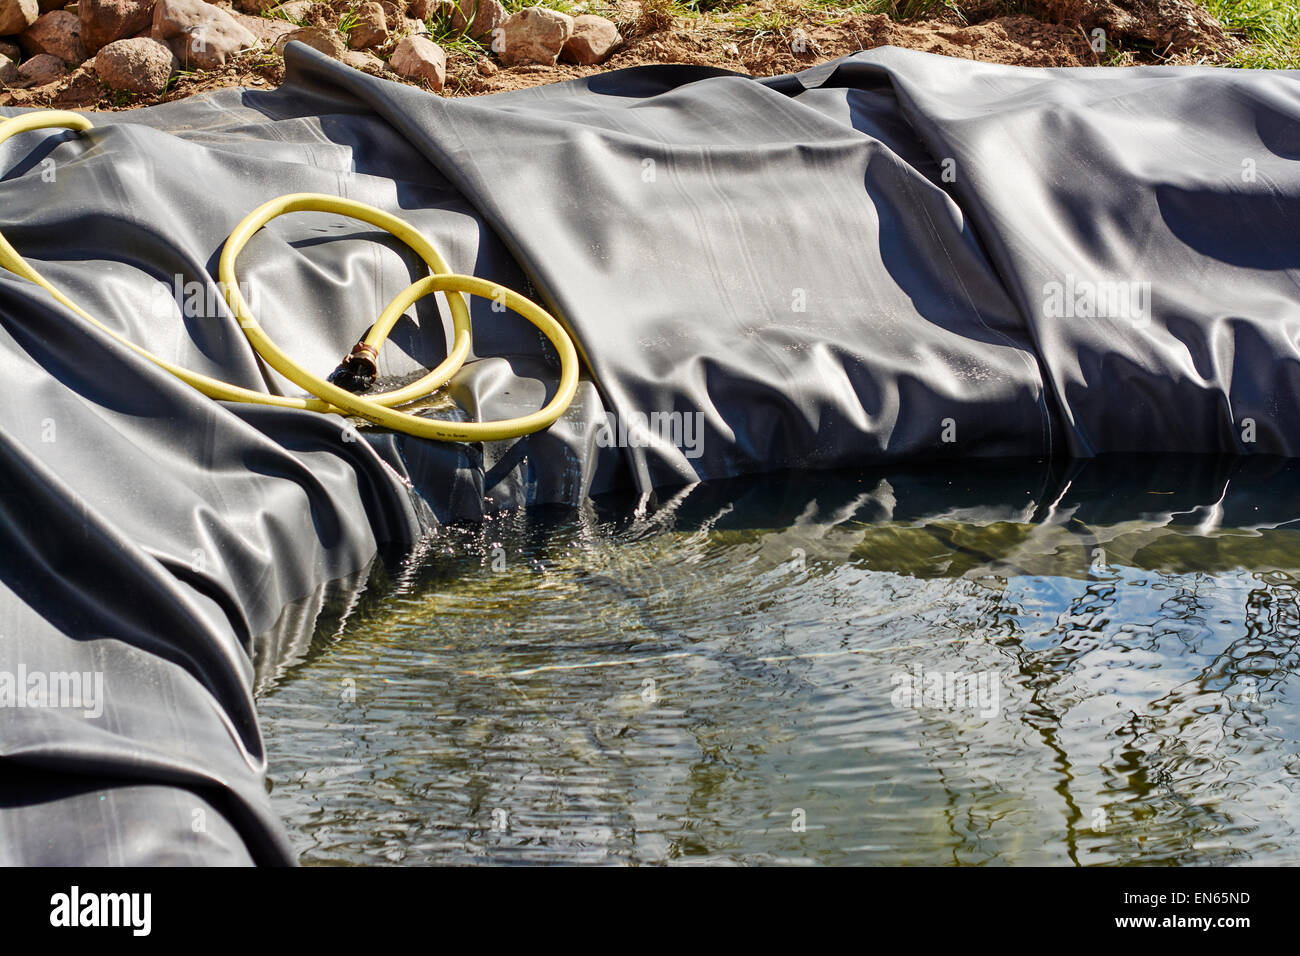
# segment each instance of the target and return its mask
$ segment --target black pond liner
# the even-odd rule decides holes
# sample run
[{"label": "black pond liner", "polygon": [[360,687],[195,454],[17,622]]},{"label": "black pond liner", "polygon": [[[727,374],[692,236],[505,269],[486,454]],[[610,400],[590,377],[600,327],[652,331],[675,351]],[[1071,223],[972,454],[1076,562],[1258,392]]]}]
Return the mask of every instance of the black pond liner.
[{"label": "black pond liner", "polygon": [[[880,48],[790,76],[756,79],[698,67],[644,67],[479,99],[445,99],[358,73],[298,44],[289,47],[285,85],[273,92],[231,90],[96,118],[91,133],[27,133],[0,147],[0,231],[76,302],[159,355],[246,387],[293,391],[259,364],[214,287],[215,264],[226,235],[256,205],[291,190],[343,195],[401,214],[433,238],[452,266],[538,296],[571,329],[588,368],[571,411],[545,434],[486,446],[441,445],[351,428],[331,416],[212,402],[82,322],[29,283],[0,272],[0,344],[6,393],[0,404],[0,675],[101,674],[104,710],[13,705],[0,708],[0,863],[292,863],[293,854],[265,793],[265,764],[253,702],[252,646],[290,604],[367,567],[380,549],[407,549],[435,525],[522,506],[572,506],[595,494],[645,495],[690,481],[796,469],[852,468],[1018,456],[1053,461],[1131,451],[1294,457],[1300,449],[1300,78],[1294,73],[1193,68],[1021,69]],[[240,268],[263,326],[301,361],[328,372],[391,297],[418,275],[413,257],[369,226],[307,213],[277,220],[251,243]],[[558,374],[554,356],[525,321],[474,302],[475,354],[449,390],[464,415],[501,419],[542,405]],[[397,380],[445,355],[449,321],[429,299],[393,333],[379,372]]]}]

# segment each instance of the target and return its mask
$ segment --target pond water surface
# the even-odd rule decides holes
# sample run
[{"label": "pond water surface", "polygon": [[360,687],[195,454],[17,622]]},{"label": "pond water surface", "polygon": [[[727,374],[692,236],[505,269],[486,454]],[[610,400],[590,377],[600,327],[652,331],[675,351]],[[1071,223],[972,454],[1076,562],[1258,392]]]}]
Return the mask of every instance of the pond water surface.
[{"label": "pond water surface", "polygon": [[409,560],[384,564],[287,613],[301,648],[261,667],[259,708],[269,755],[272,799],[305,863],[1223,864],[1300,863],[1300,467],[1278,463],[1131,459],[1080,464],[974,463],[956,469],[780,476],[697,485],[647,501],[601,501],[577,512],[502,515],[477,527],[443,529]]}]

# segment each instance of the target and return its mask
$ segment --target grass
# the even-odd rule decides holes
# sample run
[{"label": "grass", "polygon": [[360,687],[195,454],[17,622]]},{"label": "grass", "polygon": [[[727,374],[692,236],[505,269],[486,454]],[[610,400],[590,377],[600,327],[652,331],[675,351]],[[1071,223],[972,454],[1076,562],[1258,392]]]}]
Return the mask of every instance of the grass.
[{"label": "grass", "polygon": [[340,19],[337,30],[346,37],[350,36],[351,32],[359,25],[360,21],[358,14],[355,12],[349,12]]},{"label": "grass", "polygon": [[[589,10],[580,10],[576,9],[579,0],[501,0],[503,6],[508,13],[514,13],[526,7],[533,6],[542,6],[552,10],[573,15],[585,12],[599,13],[598,4],[587,3]],[[467,0],[468,4],[472,6],[474,0]]]},{"label": "grass", "polygon": [[943,0],[890,0],[890,2],[877,5],[886,8],[877,12],[885,13],[897,20],[906,20],[926,18],[932,17],[946,7],[950,9],[956,9],[957,4]]},{"label": "grass", "polygon": [[[167,95],[171,93],[179,82],[183,79],[187,79],[197,75],[197,71],[181,68],[177,68],[164,84],[163,95]],[[115,103],[115,105],[123,105]]]},{"label": "grass", "polygon": [[728,18],[728,23],[737,29],[750,31],[760,36],[773,33],[782,33],[792,23],[781,9],[771,9],[769,10],[753,10]]},{"label": "grass", "polygon": [[268,19],[279,19],[297,25],[302,25],[304,21],[299,18],[295,18],[281,6],[276,7],[262,13],[262,16]]},{"label": "grass", "polygon": [[1243,36],[1251,48],[1231,58],[1229,66],[1249,68],[1300,69],[1300,5],[1294,0],[1202,0],[1204,6],[1230,30]]},{"label": "grass", "polygon": [[487,49],[484,44],[479,43],[460,30],[455,29],[452,24],[452,19],[449,15],[429,17],[425,22],[432,40],[440,45],[448,55],[459,54],[474,60],[485,54]]}]

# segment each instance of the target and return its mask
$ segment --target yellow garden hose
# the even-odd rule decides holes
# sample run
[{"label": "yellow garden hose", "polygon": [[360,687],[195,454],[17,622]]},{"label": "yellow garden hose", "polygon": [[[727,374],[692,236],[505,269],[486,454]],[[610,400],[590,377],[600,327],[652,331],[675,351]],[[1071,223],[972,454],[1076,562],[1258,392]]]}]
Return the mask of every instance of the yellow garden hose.
[{"label": "yellow garden hose", "polygon": [[[235,227],[223,247],[218,270],[223,293],[250,344],[267,365],[315,397],[284,397],[245,389],[172,364],[132,342],[88,314],[30,266],[0,233],[0,266],[43,287],[55,299],[109,335],[212,399],[356,416],[405,434],[437,440],[470,442],[514,439],[546,428],[559,419],[574,397],[578,380],[578,358],[573,343],[559,322],[528,298],[487,280],[453,273],[431,243],[412,225],[375,207],[339,197],[306,193],[285,195],[261,205]],[[388,306],[329,381],[301,367],[272,341],[254,318],[240,292],[235,270],[236,258],[253,235],[278,215],[304,211],[328,212],[348,216],[387,231],[418,254],[432,273],[404,289]],[[540,410],[521,417],[495,422],[448,422],[421,417],[394,408],[431,395],[460,369],[471,348],[471,320],[463,293],[491,298],[533,323],[557,349],[561,365],[560,381],[552,400]],[[372,381],[379,349],[407,309],[431,292],[444,292],[450,308],[454,332],[453,343],[446,360],[416,382],[379,395],[359,395],[335,382]],[[60,128],[83,131],[93,128],[89,120],[75,113],[44,110],[0,121],[0,144],[12,136],[30,130]]]}]

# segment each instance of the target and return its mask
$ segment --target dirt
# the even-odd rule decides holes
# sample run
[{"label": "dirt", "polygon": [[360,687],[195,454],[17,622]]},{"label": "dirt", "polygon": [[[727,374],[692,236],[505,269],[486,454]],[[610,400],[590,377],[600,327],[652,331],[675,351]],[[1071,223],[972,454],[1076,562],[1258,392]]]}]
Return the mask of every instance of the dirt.
[{"label": "dirt", "polygon": [[[597,11],[616,22],[626,43],[601,66],[523,66],[503,70],[485,49],[479,56],[449,48],[445,96],[480,95],[540,85],[633,66],[677,63],[717,67],[752,75],[775,75],[799,70],[860,50],[889,45],[996,63],[1029,66],[1133,65],[1147,63],[1219,62],[1239,46],[1205,10],[1189,0],[977,0],[944,9],[940,18],[899,22],[882,15],[858,14],[823,6],[812,7],[789,0],[762,0],[693,17],[674,16],[662,0],[620,0]],[[266,49],[244,53],[219,72],[179,75],[164,95],[132,97],[106,89],[84,65],[58,83],[36,89],[0,91],[0,105],[113,110],[165,102],[224,87],[274,88],[283,80],[283,60]],[[317,4],[307,21],[332,29],[354,3],[336,0]],[[398,82],[405,82],[381,67],[372,72]]]},{"label": "dirt", "polygon": [[[1076,27],[1045,23],[1025,16],[1002,17],[964,27],[937,20],[905,25],[882,15],[858,15],[828,22],[793,14],[786,28],[776,31],[738,30],[724,20],[676,21],[664,26],[615,19],[627,40],[623,48],[600,67],[578,67],[565,64],[497,70],[489,62],[449,61],[448,89],[453,94],[480,94],[506,91],[590,75],[608,70],[652,64],[673,63],[718,67],[761,77],[797,71],[860,50],[890,45],[991,62],[1033,66],[1078,66],[1098,62],[1084,34]],[[758,4],[757,10],[777,5]]]}]

